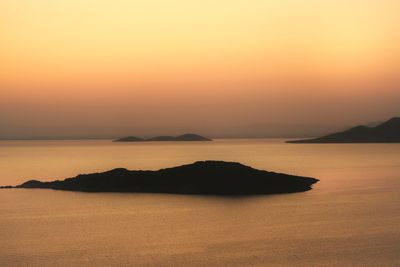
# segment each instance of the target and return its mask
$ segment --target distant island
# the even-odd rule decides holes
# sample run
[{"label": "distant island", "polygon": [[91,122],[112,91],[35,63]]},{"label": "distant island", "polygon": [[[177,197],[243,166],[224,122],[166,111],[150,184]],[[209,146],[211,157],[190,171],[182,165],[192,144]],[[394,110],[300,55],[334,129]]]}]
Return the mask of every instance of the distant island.
[{"label": "distant island", "polygon": [[374,127],[362,126],[357,126],[348,130],[313,139],[297,140],[291,141],[287,141],[287,143],[400,143],[400,117],[395,117],[391,119]]},{"label": "distant island", "polygon": [[145,139],[133,136],[127,136],[129,137],[125,137],[115,140],[113,141],[115,142],[141,142],[146,141]]},{"label": "distant island", "polygon": [[176,136],[158,136],[146,139],[133,136],[124,137],[113,141],[116,142],[138,142],[159,141],[212,141],[211,139],[195,134],[182,134],[184,135]]},{"label": "distant island", "polygon": [[13,188],[13,186],[0,186],[0,189],[8,189]]},{"label": "distant island", "polygon": [[58,180],[49,182],[43,182],[35,180],[31,180],[12,188],[37,188],[63,190],[89,192],[135,192],[158,193],[193,194],[216,195],[240,195],[263,194],[275,194],[301,192],[310,190],[312,185],[318,181],[318,179],[284,174],[255,169],[235,162],[213,161],[199,161],[191,164],[154,171],[144,170],[132,171],[121,168],[111,170],[106,172],[89,174],[82,174],[75,177],[66,179],[62,181]]}]

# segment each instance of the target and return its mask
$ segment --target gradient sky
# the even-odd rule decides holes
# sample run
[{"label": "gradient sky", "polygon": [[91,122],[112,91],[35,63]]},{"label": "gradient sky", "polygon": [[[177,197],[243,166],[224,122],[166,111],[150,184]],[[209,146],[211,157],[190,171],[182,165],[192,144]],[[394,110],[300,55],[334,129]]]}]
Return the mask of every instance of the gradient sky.
[{"label": "gradient sky", "polygon": [[400,115],[400,0],[205,0],[199,1],[163,0],[0,0],[0,138],[43,137],[92,137],[134,135],[174,134],[193,132],[214,136],[307,136],[357,124],[383,120]]}]

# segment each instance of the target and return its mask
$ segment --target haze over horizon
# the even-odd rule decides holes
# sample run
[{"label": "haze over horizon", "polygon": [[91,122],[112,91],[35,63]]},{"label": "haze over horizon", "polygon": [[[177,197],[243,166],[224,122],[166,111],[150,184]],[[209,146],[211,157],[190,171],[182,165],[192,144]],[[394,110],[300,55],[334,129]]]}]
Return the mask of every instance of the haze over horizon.
[{"label": "haze over horizon", "polygon": [[393,0],[335,0],[322,1],[258,0],[254,1],[236,0],[211,1],[143,0],[130,1],[122,0],[79,1],[75,0],[2,0],[0,4],[0,29],[2,40],[0,44],[0,138],[52,138],[117,137],[128,135],[147,136],[193,132],[214,137],[310,137],[361,124],[386,120],[400,115],[400,18],[398,14],[400,2]]}]

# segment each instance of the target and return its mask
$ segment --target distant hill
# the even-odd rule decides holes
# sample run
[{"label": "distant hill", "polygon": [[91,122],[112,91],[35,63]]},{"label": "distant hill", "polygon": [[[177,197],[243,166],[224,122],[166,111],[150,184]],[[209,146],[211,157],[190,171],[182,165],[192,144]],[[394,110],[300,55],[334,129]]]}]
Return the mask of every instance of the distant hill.
[{"label": "distant hill", "polygon": [[155,141],[212,141],[211,139],[195,134],[182,134],[184,135],[176,136],[177,137],[171,136],[158,136],[147,139],[144,139],[132,136],[121,138],[113,141],[116,142],[134,142]]},{"label": "distant hill", "polygon": [[101,173],[79,175],[73,178],[69,178],[62,181],[58,180],[50,182],[42,182],[35,180],[30,180],[14,188],[38,188],[62,190],[90,192],[136,192],[159,193],[194,194],[235,195],[264,194],[274,194],[300,192],[310,190],[312,185],[319,180],[307,177],[296,176],[259,170],[234,162],[212,161],[199,161],[194,163],[171,168],[161,169],[157,171],[132,171],[120,168]]},{"label": "distant hill", "polygon": [[395,117],[391,119],[374,127],[362,126],[357,126],[348,130],[313,139],[286,141],[289,143],[400,143],[400,117]]},{"label": "distant hill", "polygon": [[364,125],[365,126],[370,127],[374,127],[378,126],[384,122],[380,121],[377,121],[375,122],[370,122]]},{"label": "distant hill", "polygon": [[124,137],[113,141],[117,142],[141,142],[145,141],[145,139],[133,136],[127,136],[129,137]]},{"label": "distant hill", "polygon": [[155,136],[157,137],[153,137],[145,140],[146,141],[179,141],[175,138],[177,137],[169,136]]}]

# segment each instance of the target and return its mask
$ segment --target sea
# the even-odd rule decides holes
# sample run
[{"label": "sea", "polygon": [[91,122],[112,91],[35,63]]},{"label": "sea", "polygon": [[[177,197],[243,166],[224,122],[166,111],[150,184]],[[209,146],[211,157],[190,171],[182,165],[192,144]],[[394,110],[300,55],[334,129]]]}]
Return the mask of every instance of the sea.
[{"label": "sea", "polygon": [[218,139],[212,142],[166,142],[118,143],[106,140],[30,141],[0,141],[0,185],[16,185],[31,179],[46,181],[69,178],[84,173],[100,172],[121,167],[134,170],[154,170],[186,164],[201,160],[219,160],[239,162],[258,169],[319,178],[319,182],[308,192],[260,196],[206,196],[130,193],[90,193],[59,191],[47,189],[0,189],[0,266],[197,266],[400,266],[400,144],[287,144],[284,139]]}]

